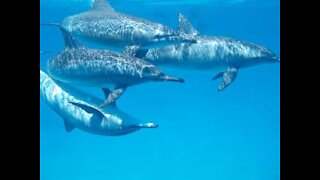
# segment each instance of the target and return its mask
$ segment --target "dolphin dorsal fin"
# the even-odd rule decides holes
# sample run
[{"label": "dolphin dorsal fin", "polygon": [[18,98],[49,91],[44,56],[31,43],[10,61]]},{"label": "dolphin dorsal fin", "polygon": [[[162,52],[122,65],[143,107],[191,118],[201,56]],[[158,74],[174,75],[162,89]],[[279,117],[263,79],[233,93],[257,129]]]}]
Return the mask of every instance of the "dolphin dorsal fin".
[{"label": "dolphin dorsal fin", "polygon": [[67,30],[60,26],[60,29],[62,33],[64,40],[65,44],[65,48],[80,48],[84,46],[80,44]]},{"label": "dolphin dorsal fin", "polygon": [[199,33],[193,26],[189,21],[186,16],[185,16],[181,13],[179,13],[179,23],[178,30],[179,34],[186,34],[194,36],[197,36]]},{"label": "dolphin dorsal fin", "polygon": [[93,4],[92,10],[103,10],[114,11],[114,10],[108,1],[109,0],[95,0]]}]

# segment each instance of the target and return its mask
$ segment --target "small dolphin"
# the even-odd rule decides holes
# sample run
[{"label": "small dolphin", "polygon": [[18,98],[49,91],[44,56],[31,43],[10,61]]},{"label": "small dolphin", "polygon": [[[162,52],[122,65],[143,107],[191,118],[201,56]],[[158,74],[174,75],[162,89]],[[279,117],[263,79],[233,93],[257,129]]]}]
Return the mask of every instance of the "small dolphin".
[{"label": "small dolphin", "polygon": [[[166,74],[161,71],[153,65],[138,58],[130,56],[117,52],[106,50],[90,49],[82,45],[75,40],[72,35],[63,28],[59,26],[64,38],[65,43],[65,47],[62,52],[61,52],[49,60],[47,66],[49,75],[58,81],[79,85],[98,87],[102,88],[106,98],[105,102],[101,106],[101,108],[113,102],[122,95],[128,86],[130,86],[151,81],[167,81],[184,82],[184,80],[179,78],[173,77]],[[114,88],[114,90],[110,92],[109,88]]]},{"label": "small dolphin", "polygon": [[142,46],[151,44],[155,46],[158,45],[162,46],[167,44],[186,42],[194,42],[191,36],[181,34],[166,26],[159,23],[153,22],[140,18],[131,16],[115,11],[109,3],[108,0],[95,0],[92,9],[82,13],[67,17],[63,21],[61,25],[69,32],[81,39],[101,44],[121,48],[125,47],[127,45],[137,45]]},{"label": "small dolphin", "polygon": [[47,74],[40,70],[40,93],[42,97],[51,108],[63,118],[66,132],[69,132],[76,128],[80,129],[87,132],[98,135],[113,136],[118,136],[134,132],[142,128],[157,128],[159,124],[151,123],[144,123],[118,109],[115,103],[103,109],[96,108],[96,107],[104,101],[65,84],[60,84],[56,82]]},{"label": "small dolphin", "polygon": [[176,45],[172,45],[164,47],[147,49],[136,46],[127,46],[124,53],[130,55],[140,58],[155,65],[196,70],[211,70],[224,68],[226,70],[217,74],[213,79],[214,80],[219,78],[223,79],[217,91],[222,91],[233,82],[237,75],[238,69],[253,66],[264,63],[279,63],[280,59],[271,51],[265,48],[252,43],[246,42],[224,37],[208,36],[201,36],[197,30],[192,25],[185,16],[180,13],[179,16],[179,20],[183,26],[181,27],[181,31],[190,34],[190,33],[194,35],[197,42],[196,43],[188,44],[184,43]]}]

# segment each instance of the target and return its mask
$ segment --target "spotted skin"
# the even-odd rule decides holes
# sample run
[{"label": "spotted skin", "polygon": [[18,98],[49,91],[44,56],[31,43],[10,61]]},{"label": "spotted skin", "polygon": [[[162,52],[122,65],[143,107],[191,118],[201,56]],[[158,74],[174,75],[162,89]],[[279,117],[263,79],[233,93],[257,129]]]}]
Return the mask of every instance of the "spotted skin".
[{"label": "spotted skin", "polygon": [[90,49],[83,47],[79,48],[66,48],[56,56],[50,59],[49,60],[47,65],[48,73],[57,80],[68,83],[104,88],[111,85],[118,86],[130,86],[150,81],[164,81],[165,74],[153,65],[137,58],[129,56],[116,52],[105,50]]}]

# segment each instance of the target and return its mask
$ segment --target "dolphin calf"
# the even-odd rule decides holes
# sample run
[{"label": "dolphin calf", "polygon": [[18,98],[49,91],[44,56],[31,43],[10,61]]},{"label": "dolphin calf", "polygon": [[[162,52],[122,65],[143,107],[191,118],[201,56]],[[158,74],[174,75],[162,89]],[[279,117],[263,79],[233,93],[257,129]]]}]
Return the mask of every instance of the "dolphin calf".
[{"label": "dolphin calf", "polygon": [[66,30],[78,38],[89,41],[110,46],[123,48],[127,45],[141,45],[141,46],[153,44],[160,45],[162,46],[168,43],[178,42],[194,42],[191,36],[177,32],[166,26],[159,23],[153,22],[140,18],[127,15],[114,10],[107,0],[95,0],[92,9],[82,13],[66,17],[61,24]]},{"label": "dolphin calf", "polygon": [[[148,49],[137,46],[127,46],[124,53],[137,57],[156,65],[177,68],[181,68],[197,70],[204,70],[225,69],[216,75],[213,79],[214,80],[222,77],[222,82],[217,91],[222,91],[233,82],[237,75],[238,69],[249,67],[264,63],[277,63],[281,60],[272,51],[256,44],[225,37],[207,36],[201,36],[184,15],[180,13],[179,16],[179,20],[183,26],[181,30],[187,33],[192,33],[195,37],[196,43],[188,44],[184,43],[176,45]],[[183,27],[187,27],[187,29],[183,29]]]},{"label": "dolphin calf", "polygon": [[[102,89],[106,97],[105,101],[101,106],[101,108],[113,102],[123,94],[127,87],[151,81],[167,81],[184,82],[184,80],[179,78],[173,77],[166,74],[153,65],[138,58],[126,55],[122,53],[106,50],[90,49],[82,45],[75,40],[72,35],[63,28],[59,26],[64,38],[65,44],[65,48],[58,54],[48,60],[47,67],[49,75],[58,81],[71,84],[103,88]],[[109,90],[113,87],[113,91]]]},{"label": "dolphin calf", "polygon": [[51,77],[44,72],[40,70],[40,93],[45,102],[57,113],[63,118],[66,132],[69,132],[76,128],[96,135],[117,136],[134,132],[142,128],[157,128],[159,124],[151,123],[144,123],[118,109],[115,103],[103,109],[96,108],[98,105],[104,101],[102,100],[83,92],[66,84],[59,84],[59,82],[55,82]]}]

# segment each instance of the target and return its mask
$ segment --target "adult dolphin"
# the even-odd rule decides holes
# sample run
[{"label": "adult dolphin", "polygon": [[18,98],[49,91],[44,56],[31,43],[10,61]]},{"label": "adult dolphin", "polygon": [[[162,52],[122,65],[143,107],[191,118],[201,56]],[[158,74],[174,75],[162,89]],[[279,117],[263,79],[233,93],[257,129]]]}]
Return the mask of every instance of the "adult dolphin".
[{"label": "adult dolphin", "polygon": [[40,70],[40,95],[51,108],[63,118],[65,129],[68,133],[75,128],[97,135],[116,136],[122,135],[134,132],[142,128],[157,128],[159,124],[151,123],[145,123],[125,113],[118,109],[115,103],[103,109],[99,109],[98,106],[104,101],[93,96],[83,92],[66,84],[62,84],[53,80],[51,77],[44,72]]},{"label": "adult dolphin", "polygon": [[205,71],[203,70],[225,69],[225,70],[217,74],[213,79],[214,80],[219,78],[223,79],[217,91],[222,91],[233,82],[237,75],[239,69],[258,65],[264,63],[279,63],[280,59],[270,50],[261,46],[248,42],[236,40],[231,38],[211,36],[201,36],[197,30],[192,25],[185,16],[180,13],[179,16],[179,20],[182,25],[180,31],[184,32],[187,34],[193,34],[195,37],[196,43],[188,44],[184,43],[176,45],[172,45],[163,47],[147,49],[139,46],[130,46],[125,49],[124,53],[137,57],[156,65],[177,68],[191,69]]},{"label": "adult dolphin", "polygon": [[114,10],[107,0],[95,0],[92,9],[82,13],[66,17],[61,24],[66,30],[74,35],[78,38],[84,39],[93,42],[115,47],[122,48],[128,45],[134,45],[145,46],[143,45],[162,46],[168,44],[186,42],[194,42],[193,37],[189,35],[177,32],[170,28],[162,24],[124,14]]},{"label": "adult dolphin", "polygon": [[[76,85],[81,85],[102,88],[106,98],[104,103],[100,106],[101,108],[113,102],[123,94],[127,87],[151,81],[165,81],[184,82],[183,79],[170,76],[166,74],[150,63],[149,63],[138,58],[121,53],[107,50],[90,49],[82,45],[68,32],[62,27],[58,25],[64,38],[65,44],[65,48],[55,56],[49,59],[47,64],[47,68],[49,75],[58,81]],[[110,90],[112,87],[114,90]]]}]

